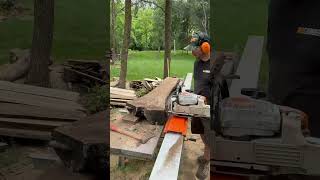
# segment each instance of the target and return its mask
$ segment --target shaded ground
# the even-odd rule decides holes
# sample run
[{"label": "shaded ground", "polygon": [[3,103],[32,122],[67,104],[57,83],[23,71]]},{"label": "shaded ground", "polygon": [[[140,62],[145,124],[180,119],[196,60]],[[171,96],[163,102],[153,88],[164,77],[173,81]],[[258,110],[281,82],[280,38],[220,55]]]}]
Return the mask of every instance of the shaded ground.
[{"label": "shaded ground", "polygon": [[[129,159],[125,167],[118,167],[118,161],[119,157],[111,154],[110,161],[110,179],[123,180],[148,180],[152,170],[155,160],[145,161],[141,160]],[[190,141],[185,141],[182,153],[182,157],[179,175],[179,180],[194,180],[196,179],[195,175],[198,167],[197,160],[196,160],[198,156],[202,155],[204,147],[199,135],[195,135],[191,134],[190,127],[190,123],[189,126],[187,137],[196,139],[196,142]],[[115,114],[113,117],[111,115],[110,119],[117,118]],[[157,152],[158,152],[160,147],[158,147]],[[161,145],[161,142],[158,144]],[[116,111],[115,109],[112,111]]]}]

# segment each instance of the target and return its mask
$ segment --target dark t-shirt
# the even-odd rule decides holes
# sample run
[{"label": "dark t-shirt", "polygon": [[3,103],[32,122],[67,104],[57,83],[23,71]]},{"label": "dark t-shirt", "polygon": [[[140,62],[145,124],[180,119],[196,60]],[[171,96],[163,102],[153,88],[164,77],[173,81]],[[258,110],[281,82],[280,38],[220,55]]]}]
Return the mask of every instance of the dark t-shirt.
[{"label": "dark t-shirt", "polygon": [[208,100],[210,96],[210,88],[211,84],[210,79],[210,60],[206,61],[204,61],[197,59],[194,63],[194,93],[200,95],[205,96]]},{"label": "dark t-shirt", "polygon": [[[282,103],[289,95],[297,94],[320,95],[320,13],[320,0],[309,0],[305,1],[301,0],[270,0],[269,9],[268,32],[268,42],[267,46],[269,58],[269,69],[270,73],[269,80],[269,93],[277,103]],[[298,31],[299,27],[304,32]],[[306,32],[305,30],[310,31],[312,32]]]}]

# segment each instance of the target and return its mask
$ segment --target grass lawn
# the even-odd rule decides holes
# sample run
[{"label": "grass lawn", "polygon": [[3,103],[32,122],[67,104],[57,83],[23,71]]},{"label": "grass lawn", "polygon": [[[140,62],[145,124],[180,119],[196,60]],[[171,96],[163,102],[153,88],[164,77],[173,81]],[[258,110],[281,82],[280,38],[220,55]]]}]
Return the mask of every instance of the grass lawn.
[{"label": "grass lawn", "polygon": [[[129,55],[127,77],[128,80],[137,80],[145,78],[153,78],[158,77],[163,78],[163,56],[164,52],[162,50],[159,55],[158,51],[130,51]],[[178,51],[175,55],[172,51],[171,69],[170,76],[183,77],[189,72],[193,72],[193,65],[195,58],[190,54],[185,54],[187,53],[182,51]],[[119,77],[120,71],[120,65],[117,61],[116,66],[111,66],[111,77]]]},{"label": "grass lawn", "polygon": [[[84,0],[79,0],[75,1],[55,1],[55,11],[54,34],[52,54],[56,62],[61,62],[67,58],[80,59],[103,59],[105,54],[107,37],[106,32],[106,1],[100,0],[92,0],[88,1]],[[8,61],[9,50],[15,48],[30,48],[31,46],[33,29],[33,19],[26,20],[22,20],[18,18],[11,18],[3,22],[0,22],[0,64],[5,63]],[[33,9],[33,0],[18,0],[21,2],[27,7]]]}]

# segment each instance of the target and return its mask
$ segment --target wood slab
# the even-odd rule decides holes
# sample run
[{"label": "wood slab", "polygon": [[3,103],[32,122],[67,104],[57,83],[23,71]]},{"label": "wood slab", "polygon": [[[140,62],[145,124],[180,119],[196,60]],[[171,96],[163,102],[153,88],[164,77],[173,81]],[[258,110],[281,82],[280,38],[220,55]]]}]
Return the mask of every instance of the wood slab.
[{"label": "wood slab", "polygon": [[162,81],[160,85],[144,96],[128,102],[127,103],[128,108],[137,116],[143,116],[149,121],[152,123],[164,124],[165,120],[167,119],[166,114],[166,107],[167,99],[171,93],[176,87],[179,82],[179,78],[173,78],[169,77]]},{"label": "wood slab", "polygon": [[[143,144],[139,143],[138,140],[137,140],[116,132],[110,131],[110,153],[117,155],[129,157],[137,159],[149,160],[154,158],[157,145],[159,141],[163,127],[164,126],[157,125],[156,129],[156,125],[152,125],[147,121],[144,121],[140,122],[136,125],[134,125],[136,130],[132,132],[139,133],[148,133],[153,132],[155,136],[155,137],[151,138],[147,143]],[[133,127],[132,123],[128,123],[125,121],[121,119],[118,120],[113,122],[116,126],[122,129],[128,130],[129,129]]]},{"label": "wood slab", "polygon": [[50,140],[51,138],[51,132],[45,131],[32,130],[22,129],[18,129],[10,128],[12,129],[6,128],[0,128],[0,134],[3,136],[15,137],[22,138],[30,139],[45,140]]},{"label": "wood slab", "polygon": [[47,120],[68,121],[75,121],[85,117],[87,115],[84,113],[79,111],[57,110],[58,109],[53,110],[50,108],[40,107],[21,104],[7,103],[0,103],[0,117],[6,117],[23,118],[27,118],[40,119]]},{"label": "wood slab", "polygon": [[15,92],[40,96],[49,97],[58,99],[62,99],[72,101],[78,101],[79,99],[79,93],[69,91],[57,90],[58,89],[45,88],[41,87],[15,83],[4,81],[0,81],[0,90],[5,90]]},{"label": "wood slab", "polygon": [[57,128],[52,132],[53,140],[71,149],[71,151],[61,148],[55,147],[55,151],[62,161],[76,172],[84,170],[96,174],[105,174],[105,170],[109,167],[109,124],[109,110],[106,110],[87,117],[79,121],[63,126]]}]

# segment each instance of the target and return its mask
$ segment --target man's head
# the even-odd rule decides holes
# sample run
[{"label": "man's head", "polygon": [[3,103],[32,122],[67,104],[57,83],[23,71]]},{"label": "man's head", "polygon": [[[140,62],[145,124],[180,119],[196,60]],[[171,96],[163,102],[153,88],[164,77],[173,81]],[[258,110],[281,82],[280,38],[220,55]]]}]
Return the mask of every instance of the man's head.
[{"label": "man's head", "polygon": [[188,46],[183,49],[187,50],[192,51],[192,53],[195,57],[199,58],[203,57],[210,56],[211,48],[210,39],[206,33],[200,32],[201,33],[197,33],[193,34],[190,42],[191,42]]}]

